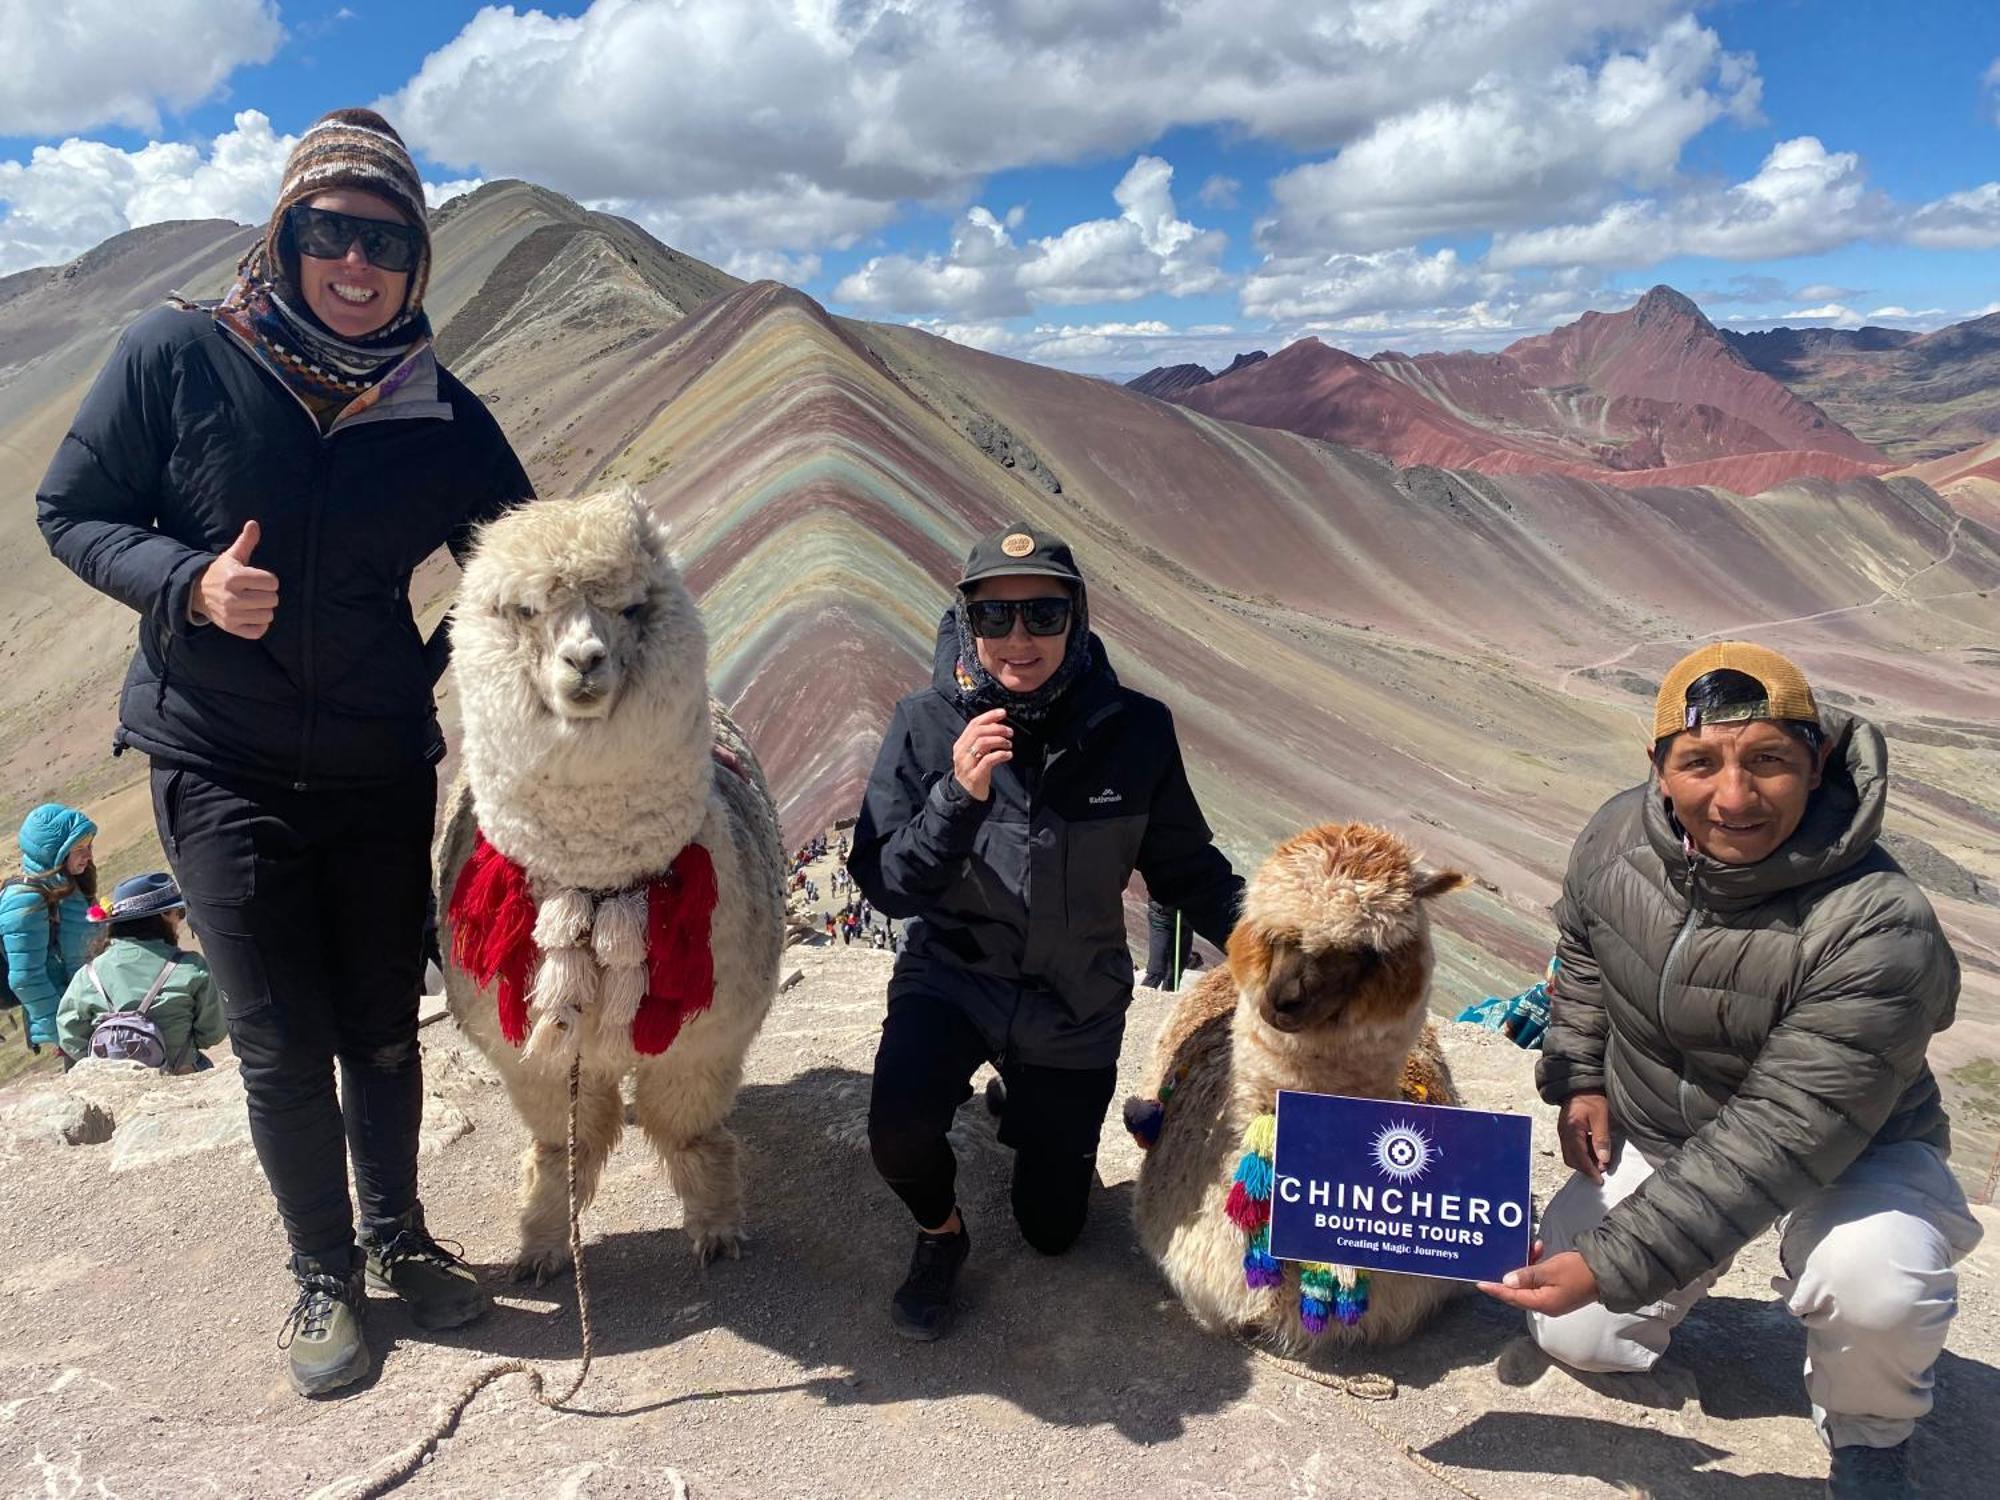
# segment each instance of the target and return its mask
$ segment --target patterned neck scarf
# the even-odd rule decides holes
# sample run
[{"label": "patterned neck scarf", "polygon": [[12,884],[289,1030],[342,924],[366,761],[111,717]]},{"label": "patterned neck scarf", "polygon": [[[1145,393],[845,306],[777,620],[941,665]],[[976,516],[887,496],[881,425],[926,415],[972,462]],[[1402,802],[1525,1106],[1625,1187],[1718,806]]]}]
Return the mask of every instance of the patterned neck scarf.
[{"label": "patterned neck scarf", "polygon": [[295,289],[263,274],[261,260],[253,266],[248,256],[233,287],[214,311],[214,316],[247,343],[310,410],[324,430],[348,410],[365,409],[401,382],[389,382],[432,337],[427,317],[420,309],[403,311],[385,327],[359,340],[340,339],[306,311]]},{"label": "patterned neck scarf", "polygon": [[1031,730],[1041,730],[1069,689],[1089,671],[1093,662],[1086,602],[1081,588],[1077,588],[1064,657],[1046,683],[1029,694],[1017,694],[1005,688],[979,663],[976,638],[972,633],[966,599],[961,593],[952,604],[952,615],[958,639],[958,657],[952,674],[958,700],[971,715],[1004,707],[1009,723]]}]

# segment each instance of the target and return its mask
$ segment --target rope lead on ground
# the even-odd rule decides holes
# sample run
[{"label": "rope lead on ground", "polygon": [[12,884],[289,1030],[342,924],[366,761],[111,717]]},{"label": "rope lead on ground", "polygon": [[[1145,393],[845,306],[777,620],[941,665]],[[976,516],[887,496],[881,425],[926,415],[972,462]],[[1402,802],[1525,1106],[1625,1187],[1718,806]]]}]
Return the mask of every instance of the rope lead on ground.
[{"label": "rope lead on ground", "polygon": [[[544,1374],[528,1360],[517,1358],[498,1360],[478,1368],[437,1411],[429,1430],[391,1458],[377,1477],[351,1484],[342,1482],[316,1492],[309,1500],[375,1500],[399,1487],[417,1472],[442,1440],[451,1434],[471,1402],[483,1388],[510,1374],[525,1375],[533,1400],[550,1409],[562,1409],[581,1389],[591,1368],[593,1339],[586,1272],[581,1239],[577,1167],[577,1122],[580,1085],[580,1060],[572,1059],[569,1072],[566,1159],[570,1249],[577,1291],[582,1359],[569,1385],[557,1396],[546,1395]],[[677,1498],[686,1492],[675,1475]]]}]

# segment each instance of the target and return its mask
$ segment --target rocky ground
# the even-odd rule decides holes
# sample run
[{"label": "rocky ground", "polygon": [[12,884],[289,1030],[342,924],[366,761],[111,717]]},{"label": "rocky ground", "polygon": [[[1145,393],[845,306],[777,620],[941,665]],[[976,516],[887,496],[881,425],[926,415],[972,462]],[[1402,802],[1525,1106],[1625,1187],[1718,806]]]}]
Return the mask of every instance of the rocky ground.
[{"label": "rocky ground", "polygon": [[[1771,1240],[1745,1254],[1654,1377],[1583,1380],[1546,1366],[1506,1310],[1469,1295],[1409,1347],[1333,1368],[1392,1374],[1397,1398],[1371,1405],[1303,1380],[1191,1325],[1136,1252],[1127,1214],[1138,1152],[1112,1122],[1091,1224],[1073,1254],[1047,1261],[1022,1244],[1006,1215],[1006,1156],[977,1102],[962,1117],[963,1195],[975,1242],[958,1333],[936,1346],[911,1346],[890,1333],[884,1306],[908,1256],[909,1224],[870,1168],[863,1141],[867,1078],[889,956],[816,944],[790,950],[797,971],[754,1049],[735,1119],[746,1148],[753,1241],[743,1261],[696,1267],[665,1179],[636,1136],[619,1147],[585,1225],[599,1359],[571,1411],[535,1407],[518,1377],[488,1390],[404,1495],[590,1499],[673,1494],[675,1476],[697,1497],[1082,1495],[1372,1497],[1817,1496],[1824,1466],[1797,1375],[1803,1339],[1770,1295]],[[247,1143],[236,1068],[226,1054],[214,1073],[173,1079],[93,1062],[65,1078],[28,1078],[0,1096],[0,1143],[10,1206],[0,1225],[0,1493],[24,1496],[331,1496],[420,1431],[438,1398],[485,1356],[525,1355],[563,1380],[578,1349],[572,1281],[528,1289],[495,1282],[495,1311],[460,1333],[422,1336],[392,1300],[372,1299],[368,1325],[380,1372],[348,1398],[308,1404],[290,1394],[273,1339],[291,1299],[280,1232]],[[425,1196],[434,1224],[493,1275],[510,1255],[514,1162],[524,1136],[496,1082],[445,1021],[426,1028]],[[1931,1495],[1974,1494],[2000,1442],[2000,1233],[1963,1268],[1963,1311],[1938,1372],[1939,1404],[1919,1443]],[[1473,1105],[1531,1110],[1528,1058],[1490,1033],[1452,1026],[1448,1047]],[[1544,1111],[1538,1111],[1537,1192],[1560,1178]],[[1132,1034],[1148,1040],[1170,1000],[1142,990]],[[1127,1047],[1134,1085],[1146,1048]]]}]

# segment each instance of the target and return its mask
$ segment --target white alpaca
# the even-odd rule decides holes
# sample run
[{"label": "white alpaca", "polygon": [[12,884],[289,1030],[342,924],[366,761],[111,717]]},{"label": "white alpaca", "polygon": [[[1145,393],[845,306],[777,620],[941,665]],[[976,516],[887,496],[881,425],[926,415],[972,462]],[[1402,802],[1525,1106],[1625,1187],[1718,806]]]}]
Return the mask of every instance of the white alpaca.
[{"label": "white alpaca", "polygon": [[[440,934],[449,1007],[458,1024],[497,1068],[534,1139],[523,1157],[521,1243],[515,1274],[542,1281],[568,1263],[565,1159],[569,1060],[579,1058],[578,1199],[587,1203],[625,1120],[619,1081],[631,1074],[638,1122],[666,1163],[697,1259],[739,1254],[744,1231],[736,1139],[725,1126],[747,1051],[774,997],[783,938],[782,858],[776,814],[760,768],[736,727],[708,695],[706,638],[697,608],[668,556],[662,532],[636,494],[628,490],[524,506],[487,526],[467,567],[453,614],[454,676],[464,720],[463,774],[449,801],[438,850]],[[663,1053],[635,1052],[631,1026],[648,994],[647,891],[692,844],[713,861],[713,1003],[688,1019]],[[497,982],[483,987],[459,962],[451,902],[479,835],[524,874],[532,894],[534,951],[525,1048],[502,1035]]]}]

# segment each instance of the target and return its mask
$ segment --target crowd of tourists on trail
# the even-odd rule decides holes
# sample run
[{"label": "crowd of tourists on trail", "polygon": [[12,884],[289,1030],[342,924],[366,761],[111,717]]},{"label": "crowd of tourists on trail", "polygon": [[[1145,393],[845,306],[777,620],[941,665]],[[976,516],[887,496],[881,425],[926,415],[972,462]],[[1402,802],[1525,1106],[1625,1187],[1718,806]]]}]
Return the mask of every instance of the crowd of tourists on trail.
[{"label": "crowd of tourists on trail", "polygon": [[[32,1045],[79,1055],[109,1028],[165,1068],[193,1067],[226,1030],[241,1069],[255,1147],[289,1243],[298,1296],[283,1324],[289,1378],[307,1395],[348,1388],[369,1372],[363,1282],[409,1301],[419,1328],[451,1328],[488,1306],[471,1268],[430,1234],[417,1184],[423,1089],[417,1031],[441,736],[432,693],[451,650],[447,625],[423,638],[409,610],[412,569],[441,546],[463,557],[479,525],[534,494],[489,409],[439,364],[422,303],[432,264],[422,181],[394,129],[371,110],[326,115],[297,140],[269,220],[219,304],[159,307],[127,328],[39,486],[39,525],[56,558],[140,617],[115,743],[149,757],[155,823],[172,870],[123,883],[94,918],[93,823],[75,808],[36,807],[20,831],[21,870],[0,895],[7,973]],[[1689,653],[1659,687],[1643,780],[1609,800],[1576,838],[1555,916],[1555,980],[1499,1008],[1516,1041],[1541,1041],[1538,1078],[1574,1175],[1543,1213],[1540,1255],[1486,1290],[1523,1310],[1540,1345],[1578,1370],[1645,1370],[1738,1251],[1777,1225],[1785,1306],[1806,1327],[1806,1382],[1838,1495],[1898,1495],[1955,1304],[1954,1266],[1980,1235],[1946,1162],[1950,1130],[1925,1048],[1954,1019],[1959,965],[1926,899],[1880,844],[1889,752],[1878,727],[1820,704],[1796,664],[1754,644],[1725,642]],[[1172,988],[1196,962],[1192,939],[1226,945],[1245,892],[1192,791],[1168,706],[1123,684],[1091,622],[1086,578],[1066,541],[1021,521],[979,538],[940,603],[930,678],[894,707],[851,834],[799,846],[788,877],[831,939],[894,951],[867,1118],[873,1167],[910,1216],[914,1248],[887,1312],[897,1333],[931,1341],[950,1329],[972,1240],[948,1132],[979,1068],[998,1070],[986,1097],[1012,1159],[1010,1214],[1027,1245],[1056,1257],[1083,1233],[1134,988],[1123,896],[1135,872],[1151,893],[1146,983]],[[831,907],[806,867],[832,857]],[[180,945],[184,910],[206,959]]]}]

